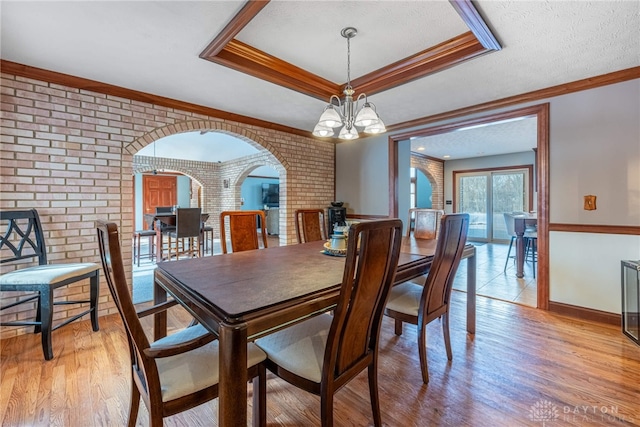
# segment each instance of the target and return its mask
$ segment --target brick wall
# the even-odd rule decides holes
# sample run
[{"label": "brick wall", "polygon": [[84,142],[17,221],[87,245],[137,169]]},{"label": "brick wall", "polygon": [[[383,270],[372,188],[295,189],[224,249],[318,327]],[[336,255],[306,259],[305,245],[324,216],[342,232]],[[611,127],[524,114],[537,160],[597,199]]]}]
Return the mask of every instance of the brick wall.
[{"label": "brick wall", "polygon": [[[223,164],[217,170],[201,163],[177,160],[171,168],[189,175],[202,186],[203,210],[216,211],[224,207],[239,207],[240,187],[242,181],[255,167],[266,164],[279,171],[281,186],[281,243],[293,243],[293,210],[302,207],[326,207],[334,197],[334,143],[154,105],[6,74],[2,74],[1,89],[2,128],[0,134],[0,208],[5,209],[37,208],[43,224],[50,262],[99,262],[99,257],[95,234],[95,220],[104,219],[118,223],[122,239],[122,248],[129,278],[131,278],[131,234],[133,230],[133,158],[140,149],[159,138],[176,133],[200,130],[224,132],[238,137],[262,150],[248,162]],[[15,308],[2,314],[2,321],[34,318],[34,303],[31,307]],[[101,283],[100,315],[115,312],[106,284]],[[64,299],[86,293],[87,283],[80,283],[61,293]],[[3,327],[0,331],[1,338],[26,332],[27,328]],[[63,306],[57,306],[54,319],[64,319],[71,315]],[[222,188],[221,180],[229,178],[231,186],[218,197],[209,196]],[[0,304],[4,305],[15,300],[15,293],[3,293],[0,297]],[[0,272],[8,271],[13,267],[3,266]]]},{"label": "brick wall", "polygon": [[421,156],[412,155],[410,161],[411,166],[423,172],[432,185],[432,209],[444,209],[444,162]]}]

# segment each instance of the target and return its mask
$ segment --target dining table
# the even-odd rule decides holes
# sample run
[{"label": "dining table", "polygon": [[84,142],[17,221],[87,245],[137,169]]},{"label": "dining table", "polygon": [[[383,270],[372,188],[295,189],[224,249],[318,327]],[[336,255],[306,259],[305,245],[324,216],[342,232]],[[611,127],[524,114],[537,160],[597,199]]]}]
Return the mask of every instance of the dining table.
[{"label": "dining table", "polygon": [[[154,288],[154,304],[165,302],[169,294],[199,322],[219,338],[219,426],[247,426],[247,343],[312,316],[327,312],[337,305],[344,269],[344,257],[328,255],[324,250],[324,240],[308,243],[181,260],[169,263],[159,263],[155,271]],[[437,241],[416,239],[410,236],[403,239],[394,285],[426,274],[432,262]],[[467,262],[467,332],[475,334],[475,314],[476,273],[475,246],[466,244],[463,255]],[[154,314],[154,336],[156,340],[166,335],[167,322],[166,311]]]},{"label": "dining table", "polygon": [[535,232],[537,236],[537,216],[531,212],[526,214],[516,215],[514,217],[514,230],[516,234],[516,278],[524,278],[525,245],[525,238],[527,234]]},{"label": "dining table", "polygon": [[[156,262],[164,261],[164,252],[162,234],[162,230],[164,226],[175,227],[176,223],[176,213],[149,213],[143,215],[145,221],[148,229],[154,229],[156,232],[155,248],[156,252],[155,256]],[[203,228],[201,227],[199,240],[200,248],[202,254],[204,247]],[[208,220],[210,215],[207,213],[201,213],[201,223],[203,224]]]}]

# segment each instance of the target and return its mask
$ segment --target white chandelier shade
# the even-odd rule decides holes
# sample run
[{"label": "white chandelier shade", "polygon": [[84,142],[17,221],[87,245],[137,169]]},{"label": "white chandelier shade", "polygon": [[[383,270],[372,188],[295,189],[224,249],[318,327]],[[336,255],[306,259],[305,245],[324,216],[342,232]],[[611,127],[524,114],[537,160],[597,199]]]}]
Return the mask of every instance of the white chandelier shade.
[{"label": "white chandelier shade", "polygon": [[[329,101],[312,132],[314,136],[323,137],[336,137],[336,132],[339,139],[351,140],[359,138],[359,133],[356,127],[363,128],[363,132],[370,134],[378,134],[386,131],[385,125],[376,112],[375,105],[367,100],[366,94],[360,94],[354,103],[353,96],[355,92],[351,86],[350,77],[350,40],[358,33],[354,27],[347,27],[341,30],[341,35],[347,39],[347,84],[344,90],[344,102],[336,95],[332,95]],[[362,98],[363,104],[359,105]]]}]

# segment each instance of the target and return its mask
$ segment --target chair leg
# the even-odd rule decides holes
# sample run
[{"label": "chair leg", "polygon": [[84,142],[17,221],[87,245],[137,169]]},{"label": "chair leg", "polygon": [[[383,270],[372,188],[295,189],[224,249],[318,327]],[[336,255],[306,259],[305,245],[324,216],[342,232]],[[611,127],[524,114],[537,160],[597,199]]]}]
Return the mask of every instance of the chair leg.
[{"label": "chair leg", "polygon": [[266,370],[265,366],[261,364],[258,367],[259,374],[253,380],[253,427],[266,427]]},{"label": "chair leg", "polygon": [[333,391],[329,392],[324,391],[321,396],[321,427],[333,427],[333,401],[334,397],[333,395]]},{"label": "chair leg", "polygon": [[374,426],[379,427],[382,425],[381,418],[381,414],[379,402],[378,386],[377,375],[377,359],[373,359],[375,360],[369,365],[368,370],[369,387],[372,412],[374,422]]},{"label": "chair leg", "polygon": [[446,312],[446,313],[442,315],[442,323],[444,339],[447,356],[448,360],[452,360],[452,355],[450,335],[449,324],[449,319],[448,312]]},{"label": "chair leg", "polygon": [[141,240],[139,235],[137,233],[134,237],[134,239],[136,243],[134,249],[134,259],[136,259],[137,264],[138,268],[140,265],[140,240]]},{"label": "chair leg", "polygon": [[155,236],[149,236],[149,260],[152,262],[156,261],[155,260]]},{"label": "chair leg", "polygon": [[90,314],[92,326],[93,331],[99,331],[98,314],[99,286],[99,270],[96,270],[95,275],[90,278],[90,304],[91,314]]},{"label": "chair leg", "polygon": [[394,331],[395,335],[399,336],[402,335],[403,326],[403,322],[401,320],[395,319],[394,320]]},{"label": "chair leg", "polygon": [[41,326],[41,339],[44,356],[46,360],[51,360],[53,356],[51,338],[53,311],[53,290],[49,286],[40,291],[39,306],[40,306],[38,311],[40,316]]},{"label": "chair leg", "polygon": [[35,318],[36,325],[34,325],[34,334],[40,333],[42,329],[42,318],[41,301],[42,295],[40,291],[38,291],[37,305],[36,310],[36,320]]},{"label": "chair leg", "polygon": [[508,253],[506,258],[505,265],[503,271],[506,271],[512,248],[515,238],[516,237],[512,236],[510,242]]},{"label": "chair leg", "polygon": [[134,379],[132,377],[131,381],[132,381],[131,387],[132,386],[131,396],[130,409],[128,419],[128,427],[135,427],[136,424],[139,407],[141,396]]},{"label": "chair leg", "polygon": [[427,355],[426,338],[426,330],[425,325],[418,325],[418,331],[417,329],[418,339],[418,346],[420,362],[423,383],[428,384],[429,380],[428,371]]}]

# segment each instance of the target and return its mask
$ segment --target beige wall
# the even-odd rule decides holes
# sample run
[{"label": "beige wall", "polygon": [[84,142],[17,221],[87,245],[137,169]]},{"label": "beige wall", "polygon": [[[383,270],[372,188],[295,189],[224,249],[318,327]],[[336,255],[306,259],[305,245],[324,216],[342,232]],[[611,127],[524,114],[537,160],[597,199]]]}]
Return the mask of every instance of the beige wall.
[{"label": "beige wall", "polygon": [[[304,207],[326,207],[334,197],[334,143],[219,119],[130,100],[19,77],[2,74],[1,190],[1,209],[20,209],[37,208],[42,218],[50,262],[99,262],[98,251],[95,235],[95,220],[102,219],[116,222],[120,229],[127,272],[131,278],[131,234],[133,230],[133,155],[146,145],[164,136],[187,131],[206,130],[226,132],[267,150],[256,163],[271,165],[280,172],[282,205],[280,212],[287,220],[280,223],[287,241],[292,241],[293,209]],[[246,165],[237,168],[230,164],[224,173],[232,179],[232,191],[218,202],[230,207],[239,196],[239,183],[250,171]],[[201,176],[198,163],[184,163],[176,168],[200,181],[214,186],[217,178]],[[3,313],[2,320],[34,318],[34,305]],[[101,286],[100,315],[115,312],[105,283]],[[79,283],[60,293],[70,297],[86,292],[87,283]],[[26,328],[3,327],[0,334],[2,338],[25,332]],[[67,318],[72,312],[58,306],[54,318]],[[15,294],[3,293],[0,305],[15,300]],[[2,266],[2,272],[12,267]]]}]

